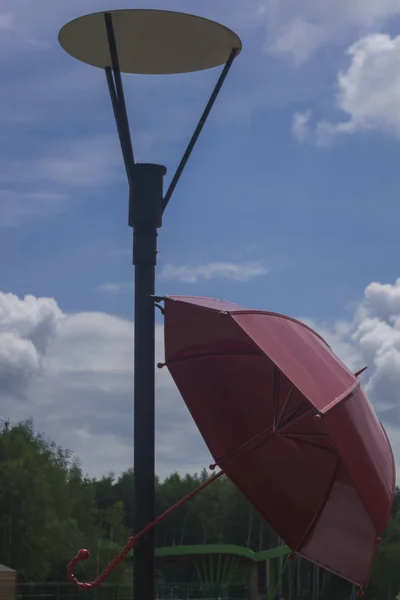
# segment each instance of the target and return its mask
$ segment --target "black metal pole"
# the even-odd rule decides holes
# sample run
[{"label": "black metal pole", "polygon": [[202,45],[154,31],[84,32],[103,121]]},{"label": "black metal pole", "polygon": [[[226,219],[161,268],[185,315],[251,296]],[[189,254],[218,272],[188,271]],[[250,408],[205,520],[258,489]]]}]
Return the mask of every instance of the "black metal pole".
[{"label": "black metal pole", "polygon": [[200,118],[197,126],[192,136],[181,160],[169,186],[164,199],[163,206],[163,211],[165,210],[185,167],[188,161],[205,123],[218,96],[235,58],[239,50],[238,48],[233,48],[223,69],[205,108]]},{"label": "black metal pole", "polygon": [[[138,163],[133,166],[133,188],[130,194],[130,224],[133,228],[133,263],[135,267],[134,350],[134,532],[137,532],[155,519],[155,307],[154,303],[156,258],[157,254],[157,229],[162,225],[163,179],[167,169],[162,165]],[[140,543],[134,551],[133,588],[133,598],[141,600],[155,600],[154,532],[152,531],[143,537]]]},{"label": "black metal pole", "polygon": [[[115,84],[111,67],[106,67],[105,72],[111,101],[118,132],[128,183],[131,185],[131,176],[132,178],[131,170],[134,163],[133,154],[130,137],[126,134],[126,127],[120,117],[120,108],[116,91]],[[128,132],[129,134],[129,127]]]},{"label": "black metal pole", "polygon": [[[154,301],[157,246],[157,229],[162,225],[163,199],[163,178],[166,173],[165,166],[150,164],[135,164],[132,146],[116,43],[111,14],[105,13],[105,22],[112,65],[105,70],[129,185],[129,224],[133,229],[133,263],[135,268],[134,315],[134,518],[133,536],[155,519],[155,305]],[[134,551],[133,572],[133,597],[142,600],[154,600],[155,568],[155,552],[154,533],[152,529],[141,541]]]},{"label": "black metal pole", "polygon": [[120,69],[117,46],[111,13],[105,13],[104,16],[107,35],[114,78],[116,98],[118,102],[119,120],[121,121],[127,141],[126,148],[129,154],[129,158],[132,165],[135,161],[132,146],[128,119],[124,93]]},{"label": "black metal pole", "polygon": [[[111,63],[105,70],[111,100],[117,127],[129,185],[129,224],[133,229],[133,263],[135,268],[134,315],[134,521],[133,536],[154,520],[155,516],[155,297],[155,274],[157,251],[157,230],[162,226],[162,216],[227,75],[238,50],[233,49],[220,76],[164,198],[163,193],[163,178],[167,170],[163,165],[135,163],[118,56],[118,51],[111,13],[105,13],[104,18],[110,53]],[[133,572],[133,599],[138,600],[155,600],[155,550],[154,529],[144,536],[134,551]]]}]

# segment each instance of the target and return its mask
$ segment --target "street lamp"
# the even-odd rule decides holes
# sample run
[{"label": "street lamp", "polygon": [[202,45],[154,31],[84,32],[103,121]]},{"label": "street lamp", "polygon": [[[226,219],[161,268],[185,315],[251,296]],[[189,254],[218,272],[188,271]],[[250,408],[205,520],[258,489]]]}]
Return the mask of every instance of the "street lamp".
[{"label": "street lamp", "polygon": [[[59,41],[64,50],[77,59],[92,66],[104,69],[117,127],[129,188],[129,224],[133,229],[133,263],[135,268],[134,351],[134,531],[138,532],[154,521],[155,492],[155,274],[157,247],[157,230],[161,227],[163,214],[232,64],[242,47],[239,37],[229,29],[218,23],[193,15],[162,10],[129,9],[95,13],[83,16],[66,24],[59,33]],[[224,67],[165,195],[163,193],[163,178],[167,170],[163,165],[136,163],[134,157],[124,95],[121,73],[142,74],[171,74],[192,72],[212,68],[224,64]],[[154,600],[154,537],[151,530],[143,538],[134,553],[133,596],[138,600]]]}]

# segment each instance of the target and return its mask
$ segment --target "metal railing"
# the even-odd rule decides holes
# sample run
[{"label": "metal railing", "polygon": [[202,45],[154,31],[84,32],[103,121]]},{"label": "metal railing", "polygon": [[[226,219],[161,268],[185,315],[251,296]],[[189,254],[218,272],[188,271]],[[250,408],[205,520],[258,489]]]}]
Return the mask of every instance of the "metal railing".
[{"label": "metal railing", "polygon": [[[90,591],[80,589],[69,583],[55,582],[48,583],[18,584],[17,600],[132,600],[132,586],[124,584],[105,584],[98,588]],[[248,595],[246,586],[242,584],[236,584],[221,587],[213,584],[203,585],[196,583],[178,583],[176,584],[157,584],[156,589],[156,600],[248,600]]]}]

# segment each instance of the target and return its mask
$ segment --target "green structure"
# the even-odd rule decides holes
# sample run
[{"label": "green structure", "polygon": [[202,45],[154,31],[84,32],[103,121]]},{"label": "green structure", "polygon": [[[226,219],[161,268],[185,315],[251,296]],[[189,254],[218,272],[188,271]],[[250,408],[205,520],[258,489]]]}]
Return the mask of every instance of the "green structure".
[{"label": "green structure", "polygon": [[[291,551],[287,546],[280,546],[257,553],[246,547],[227,544],[207,544],[159,547],[155,551],[157,579],[156,596],[157,600],[214,600],[259,600],[258,572],[264,566],[267,582],[265,600],[271,600],[275,595],[278,570],[282,560],[286,561]],[[131,596],[131,589],[129,585],[108,583],[92,591],[81,590],[70,583],[50,583],[21,584],[18,591],[20,600],[42,599],[53,600],[129,600]],[[117,543],[107,542],[103,545],[111,552],[118,552],[121,548]],[[132,550],[126,559],[130,568],[133,555]]]},{"label": "green structure", "polygon": [[[255,552],[246,547],[226,544],[209,544],[207,545],[199,545],[160,547],[156,549],[156,563],[157,571],[166,575],[168,571],[180,569],[188,574],[192,570],[196,575],[190,579],[196,582],[196,587],[203,598],[232,598],[232,587],[239,588],[240,584],[246,591],[246,596],[251,600],[257,600],[259,595],[258,574],[259,563],[265,563],[267,587],[267,598],[274,597],[277,567],[281,558],[287,559],[291,552],[287,546],[281,546],[259,552]],[[166,582],[165,587],[169,586]]]}]

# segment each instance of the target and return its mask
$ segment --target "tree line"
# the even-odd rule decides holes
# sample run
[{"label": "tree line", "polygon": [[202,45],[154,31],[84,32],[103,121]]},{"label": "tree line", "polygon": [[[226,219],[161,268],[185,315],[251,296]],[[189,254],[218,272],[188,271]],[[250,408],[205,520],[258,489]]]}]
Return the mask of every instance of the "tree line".
[{"label": "tree line", "polygon": [[[66,581],[66,565],[81,547],[88,547],[93,555],[79,575],[84,579],[94,579],[115,555],[115,549],[125,544],[133,529],[133,473],[130,469],[117,478],[110,474],[98,479],[85,477],[79,463],[68,450],[59,447],[36,431],[31,420],[12,425],[7,422],[0,423],[0,563],[15,569],[20,582]],[[223,476],[172,514],[155,529],[156,546],[163,546],[220,543],[242,545],[257,551],[277,546],[282,542],[227,478]],[[400,590],[400,494],[397,490],[392,517],[379,549],[368,594],[372,599],[392,600]],[[279,592],[289,591],[294,600],[301,597],[342,598],[351,597],[351,586],[302,559],[296,559],[284,576],[280,570]],[[197,487],[210,476],[205,470],[198,474],[182,476],[174,472],[163,481],[156,480],[156,515],[161,513]],[[122,581],[126,576],[126,569],[120,568],[111,576],[111,581]]]}]

